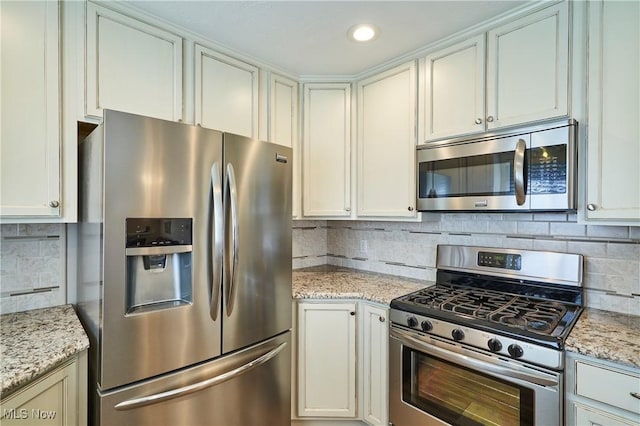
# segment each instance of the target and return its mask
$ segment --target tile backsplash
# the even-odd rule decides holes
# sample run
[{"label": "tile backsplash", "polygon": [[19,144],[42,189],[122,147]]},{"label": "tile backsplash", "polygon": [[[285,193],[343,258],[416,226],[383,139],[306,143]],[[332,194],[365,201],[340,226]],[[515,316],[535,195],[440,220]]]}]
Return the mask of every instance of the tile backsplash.
[{"label": "tile backsplash", "polygon": [[2,224],[0,228],[0,314],[59,305],[66,303],[66,284],[65,273],[66,253],[66,243],[65,226],[61,224]]},{"label": "tile backsplash", "polygon": [[[436,248],[438,244],[453,244],[555,251],[583,254],[585,259],[584,281],[586,306],[640,316],[640,227],[586,225],[576,223],[576,215],[515,213],[503,214],[423,214],[423,222],[317,221],[293,221],[293,269],[324,264],[340,265],[358,269],[428,280],[435,279]],[[65,304],[69,293],[73,299],[75,288],[66,288],[66,232],[64,224],[2,224],[0,228],[0,314]]]},{"label": "tile backsplash", "polygon": [[576,223],[576,215],[559,213],[519,213],[499,214],[450,213],[446,214],[423,214],[423,222],[311,221],[293,221],[293,268],[298,268],[326,263],[377,272],[429,280],[435,280],[436,248],[438,244],[450,244],[555,251],[582,254],[585,260],[584,271],[585,304],[590,307],[640,316],[640,227],[586,225]]}]

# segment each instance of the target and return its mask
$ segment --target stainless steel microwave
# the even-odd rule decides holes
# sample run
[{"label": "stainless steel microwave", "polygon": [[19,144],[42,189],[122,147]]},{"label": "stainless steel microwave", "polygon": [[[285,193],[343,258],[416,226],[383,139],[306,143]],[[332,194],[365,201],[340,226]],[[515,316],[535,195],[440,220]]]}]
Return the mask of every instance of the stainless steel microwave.
[{"label": "stainless steel microwave", "polygon": [[571,211],[576,209],[576,174],[577,121],[572,119],[554,122],[492,134],[427,143],[417,147],[417,205],[419,211]]}]

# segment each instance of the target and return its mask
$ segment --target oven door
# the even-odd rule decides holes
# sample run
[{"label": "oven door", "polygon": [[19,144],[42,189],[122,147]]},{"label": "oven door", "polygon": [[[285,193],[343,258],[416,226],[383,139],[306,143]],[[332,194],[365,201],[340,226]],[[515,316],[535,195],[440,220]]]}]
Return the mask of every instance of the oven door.
[{"label": "oven door", "polygon": [[536,426],[562,424],[563,385],[561,373],[544,370],[500,357],[481,353],[456,344],[435,339],[426,335],[394,327],[390,328],[390,421],[395,426],[420,425],[531,425]]}]

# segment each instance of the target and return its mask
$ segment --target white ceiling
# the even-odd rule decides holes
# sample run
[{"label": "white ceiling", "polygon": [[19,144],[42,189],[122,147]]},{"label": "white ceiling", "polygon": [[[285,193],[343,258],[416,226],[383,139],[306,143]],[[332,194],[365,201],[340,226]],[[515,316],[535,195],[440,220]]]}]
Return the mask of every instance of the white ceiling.
[{"label": "white ceiling", "polygon": [[[464,0],[378,1],[214,1],[139,0],[126,0],[129,5],[196,33],[217,43],[298,76],[319,75],[353,75],[417,49],[430,43],[527,3],[523,0]],[[346,34],[350,27],[360,23],[372,23],[382,30],[379,37],[368,44],[359,44],[347,39]]]}]

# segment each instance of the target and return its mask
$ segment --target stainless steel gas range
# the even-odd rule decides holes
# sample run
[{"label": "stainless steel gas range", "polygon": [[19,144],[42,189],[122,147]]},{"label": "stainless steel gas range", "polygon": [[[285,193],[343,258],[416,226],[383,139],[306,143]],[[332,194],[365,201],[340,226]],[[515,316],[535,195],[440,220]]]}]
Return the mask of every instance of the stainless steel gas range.
[{"label": "stainless steel gas range", "polygon": [[583,309],[582,275],[583,259],[581,255],[538,251],[440,245],[437,254],[437,284],[391,301],[390,356],[390,422],[396,426],[423,424],[480,425],[562,425],[564,381],[564,342]]}]

